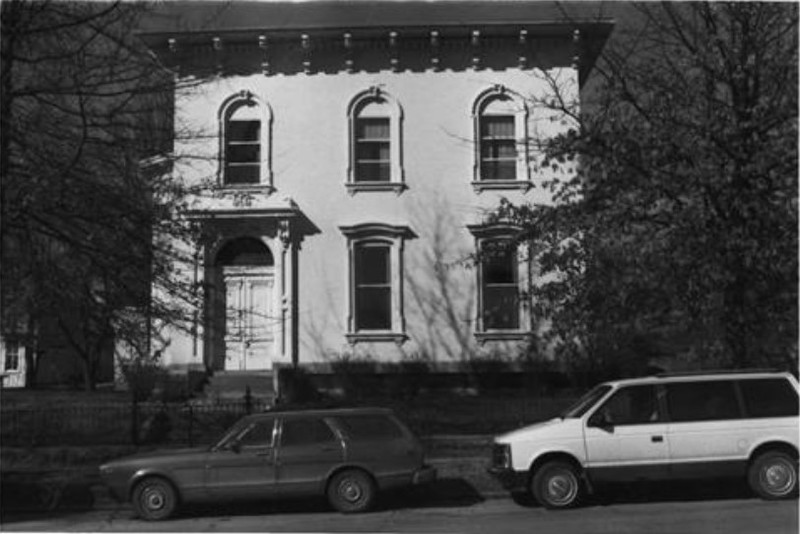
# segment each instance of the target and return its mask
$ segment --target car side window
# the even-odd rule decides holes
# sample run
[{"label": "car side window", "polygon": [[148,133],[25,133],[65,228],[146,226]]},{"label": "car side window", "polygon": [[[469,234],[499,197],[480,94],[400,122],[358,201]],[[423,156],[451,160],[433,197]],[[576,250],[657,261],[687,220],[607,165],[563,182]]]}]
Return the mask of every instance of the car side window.
[{"label": "car side window", "polygon": [[798,397],[797,392],[787,379],[779,378],[768,378],[766,379],[751,379],[739,381],[739,386],[744,400],[747,417],[753,418],[798,416]]},{"label": "car side window", "polygon": [[704,421],[737,419],[741,417],[739,406],[735,391],[733,382],[727,380],[703,381],[666,384],[667,400],[671,421],[678,422]]},{"label": "car side window", "polygon": [[603,421],[616,426],[649,424],[658,422],[662,420],[657,397],[655,385],[641,385],[624,387],[612,395],[598,410],[592,417],[593,422]]},{"label": "car side window", "polygon": [[342,416],[337,418],[338,423],[342,430],[351,438],[361,440],[390,440],[402,438],[404,435],[403,431],[397,423],[392,418],[379,415],[355,415],[351,416]]},{"label": "car side window", "polygon": [[336,441],[336,436],[327,424],[322,419],[316,418],[300,418],[294,419],[290,418],[283,421],[281,436],[281,444],[283,447],[290,446],[296,446],[320,444]]},{"label": "car side window", "polygon": [[272,446],[273,438],[274,418],[255,421],[247,427],[244,432],[240,434],[237,440],[238,444],[242,447],[263,447]]}]

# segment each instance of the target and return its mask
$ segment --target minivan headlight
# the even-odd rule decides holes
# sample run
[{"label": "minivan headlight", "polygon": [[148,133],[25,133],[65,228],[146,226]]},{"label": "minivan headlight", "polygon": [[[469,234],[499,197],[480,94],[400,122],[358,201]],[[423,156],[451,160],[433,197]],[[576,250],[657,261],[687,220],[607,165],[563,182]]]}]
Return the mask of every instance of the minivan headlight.
[{"label": "minivan headlight", "polygon": [[504,444],[497,443],[493,444],[492,463],[494,467],[507,468],[511,468],[511,449],[509,444]]}]

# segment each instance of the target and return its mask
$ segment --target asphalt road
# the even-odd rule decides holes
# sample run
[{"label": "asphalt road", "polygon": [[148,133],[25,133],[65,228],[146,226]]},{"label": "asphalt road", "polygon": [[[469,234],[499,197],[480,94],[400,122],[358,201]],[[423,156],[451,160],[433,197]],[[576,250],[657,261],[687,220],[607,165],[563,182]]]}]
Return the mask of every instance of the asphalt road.
[{"label": "asphalt road", "polygon": [[152,523],[137,520],[128,506],[84,512],[63,512],[44,517],[5,517],[1,526],[3,531],[116,532],[326,532],[474,533],[511,534],[515,533],[604,534],[644,533],[649,534],[671,533],[781,534],[798,532],[798,505],[797,501],[767,502],[756,499],[728,499],[695,501],[617,502],[597,504],[574,510],[553,512],[538,508],[521,506],[508,499],[490,499],[486,501],[439,503],[426,506],[424,502],[388,502],[375,512],[357,515],[344,515],[332,512],[321,502],[252,503],[245,505],[198,506],[187,509],[172,520]]}]

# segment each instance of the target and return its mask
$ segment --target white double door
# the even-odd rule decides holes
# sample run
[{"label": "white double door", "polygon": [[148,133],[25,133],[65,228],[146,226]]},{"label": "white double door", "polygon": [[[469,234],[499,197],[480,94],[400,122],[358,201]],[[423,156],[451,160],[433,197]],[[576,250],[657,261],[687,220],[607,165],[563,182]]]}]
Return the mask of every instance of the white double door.
[{"label": "white double door", "polygon": [[280,319],[275,310],[274,276],[270,269],[264,269],[233,267],[224,267],[223,272],[225,295],[225,370],[271,370],[275,349],[275,331]]}]

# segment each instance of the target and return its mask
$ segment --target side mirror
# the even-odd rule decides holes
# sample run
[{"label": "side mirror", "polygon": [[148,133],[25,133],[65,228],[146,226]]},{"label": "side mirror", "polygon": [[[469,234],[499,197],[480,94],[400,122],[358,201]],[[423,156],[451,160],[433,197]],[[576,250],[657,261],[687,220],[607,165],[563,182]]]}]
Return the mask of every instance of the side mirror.
[{"label": "side mirror", "polygon": [[587,426],[600,429],[609,432],[613,432],[614,426],[608,415],[605,410],[601,410],[592,415],[592,416],[589,420]]}]

